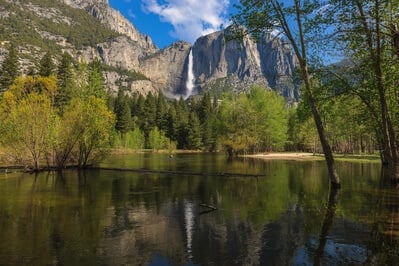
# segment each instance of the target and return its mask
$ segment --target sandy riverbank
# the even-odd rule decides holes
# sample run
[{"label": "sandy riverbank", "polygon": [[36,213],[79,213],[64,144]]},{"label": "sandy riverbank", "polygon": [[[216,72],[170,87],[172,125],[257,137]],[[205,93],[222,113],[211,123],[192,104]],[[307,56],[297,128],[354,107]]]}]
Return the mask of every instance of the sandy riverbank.
[{"label": "sandy riverbank", "polygon": [[323,160],[324,158],[320,156],[316,155],[312,153],[298,152],[282,152],[278,153],[266,153],[250,155],[246,155],[243,157],[256,158],[268,160]]}]

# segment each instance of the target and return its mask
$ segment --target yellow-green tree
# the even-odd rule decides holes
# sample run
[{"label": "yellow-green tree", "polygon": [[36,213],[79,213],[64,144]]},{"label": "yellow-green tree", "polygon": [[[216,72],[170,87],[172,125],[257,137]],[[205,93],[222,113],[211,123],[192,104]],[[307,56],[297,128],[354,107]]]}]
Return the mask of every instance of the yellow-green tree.
[{"label": "yellow-green tree", "polygon": [[65,121],[69,121],[77,137],[77,142],[72,152],[72,156],[77,162],[79,167],[85,167],[96,162],[103,157],[112,145],[115,122],[115,116],[108,108],[105,100],[91,96],[85,99],[81,98],[74,98],[64,112]]},{"label": "yellow-green tree", "polygon": [[88,71],[84,64],[80,69],[82,75],[79,81],[75,83],[70,100],[58,108],[56,101],[56,96],[58,92],[57,80],[55,76],[51,75],[47,77],[36,76],[18,77],[6,92],[0,96],[0,143],[11,157],[20,164],[38,171],[42,162],[46,161],[48,165],[63,168],[68,164],[76,164],[80,167],[85,167],[98,161],[111,146],[114,134],[115,118],[112,112],[108,109],[104,95],[99,91],[103,90],[94,77],[91,81],[98,85],[95,90],[91,89],[89,80],[85,79]]},{"label": "yellow-green tree", "polygon": [[[2,118],[4,118],[1,124],[1,135],[0,139],[2,146],[6,149],[8,154],[16,161],[26,167],[31,167],[36,171],[40,169],[40,162],[45,159],[51,150],[55,127],[56,117],[55,113],[51,105],[51,100],[45,95],[34,92],[21,99],[13,102],[7,102],[11,105],[1,107],[8,108],[9,113]],[[2,104],[6,104],[5,100],[13,97],[6,94],[6,97],[3,97]]]}]

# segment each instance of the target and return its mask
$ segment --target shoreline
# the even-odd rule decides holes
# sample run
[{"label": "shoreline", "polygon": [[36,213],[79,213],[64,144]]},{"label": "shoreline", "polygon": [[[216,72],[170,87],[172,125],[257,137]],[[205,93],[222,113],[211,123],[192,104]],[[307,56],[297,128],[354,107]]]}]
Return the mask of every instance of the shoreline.
[{"label": "shoreline", "polygon": [[247,155],[243,155],[242,157],[250,158],[254,158],[268,160],[295,160],[302,161],[306,160],[310,161],[319,160],[324,160],[324,157],[316,154],[303,152],[272,152],[270,153],[263,153]]}]

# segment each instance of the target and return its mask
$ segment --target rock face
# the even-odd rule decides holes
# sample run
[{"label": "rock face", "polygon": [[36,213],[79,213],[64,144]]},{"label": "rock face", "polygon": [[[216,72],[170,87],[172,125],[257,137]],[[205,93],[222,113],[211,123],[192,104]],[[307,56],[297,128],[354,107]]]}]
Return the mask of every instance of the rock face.
[{"label": "rock face", "polygon": [[227,38],[225,31],[219,31],[200,38],[196,41],[193,47],[195,84],[200,90],[209,87],[209,83],[214,85],[218,80],[219,84],[223,82],[224,86],[229,86],[236,91],[247,91],[254,84],[271,87],[290,100],[295,100],[298,96],[292,78],[293,72],[297,63],[295,57],[290,50],[284,47],[280,39],[275,40],[269,35],[265,35],[264,39],[255,42],[247,36],[242,40],[231,40]]},{"label": "rock face", "polygon": [[[53,24],[68,27],[72,32],[76,24],[72,16],[67,13],[77,9],[85,10],[87,15],[96,18],[103,26],[116,32],[112,38],[101,39],[98,43],[83,46],[75,46],[69,41],[68,37],[56,32],[51,32],[51,28],[41,27],[41,23],[27,23],[30,30],[36,32],[40,38],[52,43],[77,58],[82,58],[88,62],[99,60],[110,67],[104,74],[108,86],[111,90],[117,92],[119,84],[133,91],[144,93],[161,91],[166,95],[171,97],[188,96],[187,89],[188,74],[194,77],[189,93],[198,94],[207,90],[245,92],[254,84],[272,88],[285,97],[288,101],[296,101],[298,97],[298,90],[293,81],[293,75],[297,61],[291,50],[279,39],[267,34],[257,43],[247,37],[240,41],[227,39],[225,31],[220,31],[201,37],[192,45],[186,42],[177,42],[161,50],[157,48],[149,37],[142,34],[119,12],[110,7],[108,0],[58,0],[54,7],[48,2],[42,5],[39,0],[33,0],[29,3],[22,1],[0,0],[0,23],[9,22],[13,20],[5,20],[15,15],[17,20],[25,19],[15,10],[29,11],[36,17],[35,21],[51,19]],[[25,65],[22,69],[27,70],[29,66],[33,66],[45,52],[42,47],[27,43],[19,46],[19,51],[25,51],[26,58],[20,58]],[[137,72],[144,74],[144,78],[140,80],[134,80],[124,77],[124,71]],[[0,61],[4,58],[6,45],[0,44]],[[2,7],[1,3],[12,6],[15,11],[8,11],[9,8]],[[189,68],[189,58],[192,58],[191,63]],[[98,30],[94,27],[92,31]]]},{"label": "rock face", "polygon": [[176,42],[170,46],[142,60],[140,71],[152,81],[153,81],[155,87],[163,91],[166,96],[174,97],[184,94],[186,88],[185,86],[187,75],[188,56],[191,46],[188,42]]},{"label": "rock face", "polygon": [[193,54],[194,95],[205,90],[232,90],[237,93],[249,90],[251,86],[255,84],[265,87],[269,87],[275,90],[289,101],[296,101],[299,97],[298,90],[293,81],[293,76],[297,61],[291,50],[283,44],[281,40],[270,35],[265,35],[263,39],[256,42],[247,37],[241,41],[228,39],[224,31],[219,31],[199,38],[191,48],[190,43],[177,42],[153,55],[141,60],[140,71],[154,82],[154,86],[162,91],[167,95],[185,95],[188,72],[188,57],[191,49]]}]

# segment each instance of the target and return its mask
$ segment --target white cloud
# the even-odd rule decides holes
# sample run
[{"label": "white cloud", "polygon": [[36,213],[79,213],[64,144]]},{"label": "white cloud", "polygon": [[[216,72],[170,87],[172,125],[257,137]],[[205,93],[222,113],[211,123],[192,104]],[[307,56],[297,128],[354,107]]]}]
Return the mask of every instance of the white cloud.
[{"label": "white cloud", "polygon": [[228,8],[231,0],[142,0],[144,11],[159,15],[162,21],[172,24],[175,29],[169,34],[175,38],[188,41],[193,42],[200,36],[219,30],[221,25],[225,26],[229,23],[228,18]]},{"label": "white cloud", "polygon": [[128,16],[131,18],[136,18],[136,16],[132,9],[128,9]]}]

